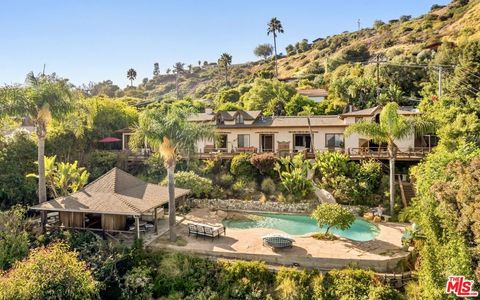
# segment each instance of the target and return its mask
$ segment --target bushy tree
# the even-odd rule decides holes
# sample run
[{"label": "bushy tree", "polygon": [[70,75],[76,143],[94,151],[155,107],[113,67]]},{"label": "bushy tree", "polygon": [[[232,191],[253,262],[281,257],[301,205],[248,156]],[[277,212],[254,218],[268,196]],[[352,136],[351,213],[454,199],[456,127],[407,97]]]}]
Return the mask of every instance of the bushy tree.
[{"label": "bushy tree", "polygon": [[326,226],[326,235],[332,227],[340,230],[345,230],[351,227],[351,226],[355,220],[355,217],[352,212],[338,204],[325,203],[319,205],[312,214],[312,216],[317,222],[320,227]]},{"label": "bushy tree", "polygon": [[35,171],[36,167],[35,163],[37,150],[34,141],[26,134],[16,134],[11,138],[4,141],[0,140],[0,209],[6,209],[15,204],[30,205],[35,204],[36,192],[36,187],[35,180],[27,178],[26,175]]},{"label": "bushy tree", "polygon": [[244,106],[248,110],[262,110],[265,115],[283,115],[285,106],[296,93],[295,89],[292,88],[277,80],[269,80],[257,78],[249,91],[241,96],[241,100]]},{"label": "bushy tree", "polygon": [[[174,180],[176,187],[187,189],[190,189],[193,196],[196,197],[206,197],[212,192],[213,188],[212,182],[209,178],[204,178],[196,174],[192,171],[180,171],[175,174]],[[167,177],[162,181],[162,185],[167,185]]]},{"label": "bushy tree", "polygon": [[252,155],[249,153],[240,153],[242,154],[235,155],[232,159],[230,166],[230,173],[238,177],[244,177],[251,178],[255,176],[257,172],[256,168],[252,165],[251,161]]},{"label": "bushy tree", "polygon": [[265,44],[261,44],[257,46],[254,50],[254,54],[259,57],[263,57],[265,61],[269,56],[271,56],[273,52],[273,46],[267,43]]},{"label": "bushy tree", "polygon": [[68,246],[64,244],[54,244],[46,248],[33,249],[25,261],[18,262],[4,275],[0,279],[0,298],[5,299],[84,299],[95,297],[97,294],[97,285],[92,276],[85,263],[78,260],[77,254],[68,250]]},{"label": "bushy tree", "polygon": [[296,116],[300,113],[305,110],[306,107],[310,107],[313,111],[313,113],[315,113],[317,108],[317,103],[313,100],[305,96],[298,94],[294,96],[286,103],[285,108],[286,115],[291,116]]}]

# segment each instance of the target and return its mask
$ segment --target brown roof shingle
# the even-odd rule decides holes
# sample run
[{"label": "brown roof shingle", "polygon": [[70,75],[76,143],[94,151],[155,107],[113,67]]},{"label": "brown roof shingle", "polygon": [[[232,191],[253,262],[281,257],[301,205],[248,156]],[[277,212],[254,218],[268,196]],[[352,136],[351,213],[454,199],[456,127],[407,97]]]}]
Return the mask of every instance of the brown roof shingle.
[{"label": "brown roof shingle", "polygon": [[[117,168],[113,169],[86,186],[82,190],[65,197],[60,197],[31,207],[31,209],[37,210],[58,211],[83,212],[126,215],[139,215],[168,202],[168,187],[147,183]],[[189,193],[189,190],[176,188],[175,193],[176,198],[180,197]]]}]

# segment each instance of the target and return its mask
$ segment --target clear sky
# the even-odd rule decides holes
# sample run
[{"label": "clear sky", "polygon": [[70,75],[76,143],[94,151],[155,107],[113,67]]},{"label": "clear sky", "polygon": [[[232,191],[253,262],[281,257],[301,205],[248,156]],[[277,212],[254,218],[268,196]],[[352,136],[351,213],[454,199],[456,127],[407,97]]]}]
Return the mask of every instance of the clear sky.
[{"label": "clear sky", "polygon": [[29,71],[40,72],[45,64],[47,73],[54,72],[71,80],[75,84],[79,84],[110,79],[122,87],[128,83],[126,72],[131,66],[137,70],[137,84],[145,77],[152,77],[153,62],[159,62],[162,74],[177,61],[196,65],[198,60],[216,61],[223,51],[233,55],[233,64],[254,60],[253,50],[256,45],[267,42],[274,43],[266,33],[267,22],[274,16],[281,20],[285,31],[278,39],[278,52],[285,52],[285,46],[305,38],[311,40],[346,31],[354,31],[357,27],[357,19],[361,20],[361,27],[370,27],[375,19],[387,21],[403,15],[417,16],[427,12],[433,4],[447,4],[449,0],[306,0],[302,1],[282,0],[172,0],[168,1],[82,0],[6,0],[1,2],[0,15],[0,85],[22,82]]}]

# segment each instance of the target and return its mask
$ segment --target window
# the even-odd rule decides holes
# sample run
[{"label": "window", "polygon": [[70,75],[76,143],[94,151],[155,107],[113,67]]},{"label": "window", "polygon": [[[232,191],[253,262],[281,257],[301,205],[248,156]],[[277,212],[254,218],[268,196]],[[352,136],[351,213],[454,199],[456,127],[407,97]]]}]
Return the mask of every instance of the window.
[{"label": "window", "polygon": [[327,134],[325,135],[326,139],[326,147],[329,148],[343,148],[344,146],[344,138],[343,134]]},{"label": "window", "polygon": [[239,113],[236,117],[235,122],[235,124],[244,124],[244,118],[243,114]]},{"label": "window", "polygon": [[311,145],[311,138],[310,134],[294,134],[294,151],[298,151],[309,150]]},{"label": "window", "polygon": [[250,135],[248,134],[239,134],[237,139],[238,141],[238,148],[250,147]]}]

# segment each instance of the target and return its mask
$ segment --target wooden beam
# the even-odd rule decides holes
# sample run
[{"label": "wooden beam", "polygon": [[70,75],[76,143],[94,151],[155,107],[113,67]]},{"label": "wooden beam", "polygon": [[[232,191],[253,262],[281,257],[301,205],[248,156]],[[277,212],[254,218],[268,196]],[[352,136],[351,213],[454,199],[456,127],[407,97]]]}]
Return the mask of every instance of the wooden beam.
[{"label": "wooden beam", "polygon": [[155,234],[158,234],[158,218],[157,213],[158,215],[157,208],[156,206],[154,209],[154,228]]},{"label": "wooden beam", "polygon": [[138,216],[134,216],[135,220],[135,224],[136,236],[137,239],[140,239],[140,225],[139,218]]}]

